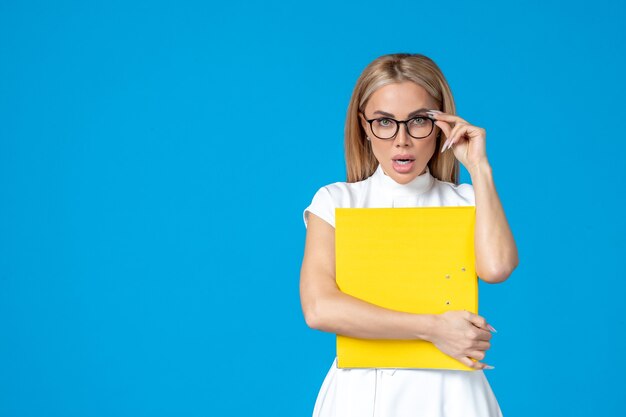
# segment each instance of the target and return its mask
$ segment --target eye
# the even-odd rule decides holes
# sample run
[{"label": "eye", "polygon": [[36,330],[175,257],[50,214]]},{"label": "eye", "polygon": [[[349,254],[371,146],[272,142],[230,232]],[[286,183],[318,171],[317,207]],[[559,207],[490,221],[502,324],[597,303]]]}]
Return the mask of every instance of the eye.
[{"label": "eye", "polygon": [[384,118],[380,118],[382,119],[378,119],[378,122],[381,126],[386,127],[390,126],[392,122],[391,121],[390,119]]},{"label": "eye", "polygon": [[424,117],[419,116],[417,117],[416,117],[411,120],[411,124],[413,124],[419,126],[423,126],[426,122],[427,119]]}]

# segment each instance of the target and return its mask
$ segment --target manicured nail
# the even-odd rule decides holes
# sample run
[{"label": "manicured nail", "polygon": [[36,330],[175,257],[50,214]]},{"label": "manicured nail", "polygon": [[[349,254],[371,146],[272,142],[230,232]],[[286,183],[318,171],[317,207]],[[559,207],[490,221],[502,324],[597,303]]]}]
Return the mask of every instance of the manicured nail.
[{"label": "manicured nail", "polygon": [[497,333],[497,330],[490,325],[488,325],[489,328],[492,332]]},{"label": "manicured nail", "polygon": [[447,140],[446,141],[442,147],[441,152],[442,154],[446,149],[446,147],[449,141],[449,139]]},{"label": "manicured nail", "polygon": [[495,369],[495,367],[493,366],[487,365],[483,368],[486,369]]}]

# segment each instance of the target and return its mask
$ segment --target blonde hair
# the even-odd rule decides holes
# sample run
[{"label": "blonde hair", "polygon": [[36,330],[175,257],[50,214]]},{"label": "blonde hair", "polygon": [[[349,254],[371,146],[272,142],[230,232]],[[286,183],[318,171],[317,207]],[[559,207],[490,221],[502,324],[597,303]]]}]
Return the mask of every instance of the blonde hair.
[{"label": "blonde hair", "polygon": [[[434,61],[424,55],[418,54],[397,53],[382,56],[376,59],[365,68],[356,83],[348,108],[345,129],[345,154],[347,173],[347,182],[356,182],[366,179],[374,173],[378,164],[359,119],[358,113],[364,109],[371,95],[378,89],[386,85],[406,81],[411,81],[423,87],[437,103],[438,109],[446,113],[455,114],[455,105],[451,90],[443,74]],[[428,164],[431,175],[440,180],[458,184],[459,164],[451,151],[441,153],[441,132],[437,135],[435,151]]]}]

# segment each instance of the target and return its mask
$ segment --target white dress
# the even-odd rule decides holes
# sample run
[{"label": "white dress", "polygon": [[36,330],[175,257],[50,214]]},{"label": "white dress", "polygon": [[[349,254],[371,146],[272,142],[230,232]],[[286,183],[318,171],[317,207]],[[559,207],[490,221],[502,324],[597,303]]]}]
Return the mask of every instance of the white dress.
[{"label": "white dress", "polygon": [[[425,369],[337,369],[335,358],[323,382],[313,410],[313,417],[473,417],[501,417],[502,413],[483,370],[469,371]],[[304,211],[303,216],[306,228],[309,212],[313,213],[335,227],[335,208],[376,207],[466,206],[475,204],[473,187],[469,184],[455,184],[438,180],[431,175],[427,167],[426,172],[407,184],[400,184],[385,174],[380,164],[373,175],[365,180],[353,183],[337,182],[320,188],[314,196],[312,202]]]}]

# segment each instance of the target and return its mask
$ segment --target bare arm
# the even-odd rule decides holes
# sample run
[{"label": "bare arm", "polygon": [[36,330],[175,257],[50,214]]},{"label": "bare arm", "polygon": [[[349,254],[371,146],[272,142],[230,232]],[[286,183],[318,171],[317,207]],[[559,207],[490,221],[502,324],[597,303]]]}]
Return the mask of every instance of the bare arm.
[{"label": "bare arm", "polygon": [[341,335],[365,339],[420,339],[430,341],[443,352],[465,364],[476,369],[484,369],[487,365],[479,361],[485,359],[485,351],[490,348],[491,335],[486,321],[483,317],[467,311],[451,311],[441,314],[414,314],[386,309],[345,294],[338,289],[335,279],[335,241],[334,228],[319,217],[309,212],[304,258],[301,270],[300,291],[302,307],[307,325],[312,328]]},{"label": "bare arm", "polygon": [[475,194],[476,212],[475,241],[476,269],[478,276],[486,282],[495,283],[502,282],[506,280],[519,263],[516,245],[495,187],[490,164],[486,160],[468,169],[471,176]]},{"label": "bare arm", "polygon": [[429,340],[429,336],[435,323],[434,315],[416,314],[396,311],[377,306],[344,293],[338,289],[335,279],[335,228],[314,214],[309,213],[304,256],[300,277],[300,293],[303,312],[308,326],[320,330],[352,337],[375,339],[420,339]]},{"label": "bare arm", "polygon": [[435,124],[442,129],[447,138],[440,152],[452,149],[456,158],[466,167],[471,176],[475,194],[476,213],[475,240],[476,271],[478,276],[486,282],[495,283],[506,280],[519,263],[517,249],[494,184],[491,167],[488,161],[486,153],[486,133],[485,129],[472,125],[458,116],[431,109],[429,115],[437,119]]}]

